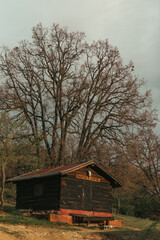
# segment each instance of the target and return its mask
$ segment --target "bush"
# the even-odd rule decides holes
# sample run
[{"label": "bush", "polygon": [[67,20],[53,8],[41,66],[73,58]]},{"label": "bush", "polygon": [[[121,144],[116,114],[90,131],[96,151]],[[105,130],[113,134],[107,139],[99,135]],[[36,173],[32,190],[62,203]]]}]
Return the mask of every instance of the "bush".
[{"label": "bush", "polygon": [[126,215],[131,216],[135,216],[135,211],[136,211],[134,206],[128,204],[126,205],[122,205],[120,209],[120,213]]},{"label": "bush", "polygon": [[[11,184],[10,184],[6,186],[5,189],[4,194],[4,198],[6,202],[15,202],[16,198],[16,189],[15,185]],[[0,187],[0,191],[1,193],[1,189]]]},{"label": "bush", "polygon": [[[126,215],[144,218],[156,219],[156,220],[160,219],[160,201],[154,197],[149,194],[148,193],[145,189],[141,189],[131,194],[127,193],[120,196],[119,195],[120,201],[120,208],[119,213]],[[113,196],[113,208],[117,209],[117,198]]]}]

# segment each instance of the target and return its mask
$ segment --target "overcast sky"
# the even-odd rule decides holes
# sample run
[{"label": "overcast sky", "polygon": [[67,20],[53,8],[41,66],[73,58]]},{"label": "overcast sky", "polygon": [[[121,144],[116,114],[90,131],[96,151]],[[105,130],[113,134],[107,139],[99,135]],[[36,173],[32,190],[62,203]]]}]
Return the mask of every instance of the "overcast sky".
[{"label": "overcast sky", "polygon": [[152,90],[153,100],[153,106],[157,108],[160,118],[160,105],[159,101],[160,95],[160,0],[0,0],[0,46],[5,45],[12,47],[16,46],[19,41],[25,39],[30,39],[32,34],[31,28],[41,22],[45,26],[49,27],[54,23],[58,23],[62,27],[68,27],[69,31],[80,31],[85,32],[88,41],[109,39],[110,44],[119,48],[121,55],[125,62],[132,60],[135,65],[135,73],[141,78],[143,78],[147,81],[146,88]]}]

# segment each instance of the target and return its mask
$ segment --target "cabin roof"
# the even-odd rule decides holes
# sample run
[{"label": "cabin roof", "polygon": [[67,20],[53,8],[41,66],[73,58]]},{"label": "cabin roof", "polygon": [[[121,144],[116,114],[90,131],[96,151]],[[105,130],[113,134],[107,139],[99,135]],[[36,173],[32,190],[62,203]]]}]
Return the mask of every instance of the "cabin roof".
[{"label": "cabin roof", "polygon": [[88,162],[72,164],[56,167],[49,168],[41,170],[38,170],[34,172],[30,172],[10,179],[6,182],[11,182],[15,183],[26,180],[33,179],[42,178],[57,175],[63,175],[77,170],[81,168],[86,167],[90,165],[95,167],[99,169],[103,174],[105,177],[109,178],[109,180],[113,182],[114,187],[121,187],[122,185],[116,178],[102,167],[93,161],[88,161]]}]

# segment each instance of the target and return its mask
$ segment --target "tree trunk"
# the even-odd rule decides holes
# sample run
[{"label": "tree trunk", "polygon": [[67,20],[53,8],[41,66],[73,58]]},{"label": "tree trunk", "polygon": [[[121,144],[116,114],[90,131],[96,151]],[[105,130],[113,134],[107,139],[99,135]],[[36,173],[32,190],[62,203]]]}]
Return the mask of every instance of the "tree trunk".
[{"label": "tree trunk", "polygon": [[3,210],[4,204],[4,197],[5,183],[5,165],[6,164],[2,163],[1,170],[1,177],[2,175],[1,180],[1,194],[0,195],[1,207]]},{"label": "tree trunk", "polygon": [[60,142],[61,140],[60,144],[58,157],[57,162],[57,166],[61,166],[60,165],[64,164],[65,150],[65,140],[63,139],[63,135],[61,139]]},{"label": "tree trunk", "polygon": [[117,204],[116,215],[119,214],[120,208],[120,199],[117,195],[116,199],[117,197]]}]

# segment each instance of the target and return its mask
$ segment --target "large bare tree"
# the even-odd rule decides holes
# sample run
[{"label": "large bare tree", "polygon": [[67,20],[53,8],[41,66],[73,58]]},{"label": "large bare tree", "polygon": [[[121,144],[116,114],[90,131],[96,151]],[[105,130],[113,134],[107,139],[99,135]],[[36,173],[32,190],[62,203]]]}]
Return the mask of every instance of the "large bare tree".
[{"label": "large bare tree", "polygon": [[127,147],[127,157],[129,162],[141,171],[142,176],[145,176],[146,180],[141,182],[141,184],[152,194],[150,195],[157,196],[160,200],[160,136],[156,135],[152,129],[143,129],[143,128],[138,131],[138,134],[132,133],[129,138],[126,145]]},{"label": "large bare tree", "polygon": [[15,133],[17,134],[19,123],[15,121],[12,120],[6,112],[2,112],[1,114],[0,112],[0,204],[3,209],[4,203],[4,195],[6,176],[6,170],[8,162],[10,162],[12,165],[16,163],[16,158],[14,152],[14,148],[13,144],[15,135]]},{"label": "large bare tree", "polygon": [[98,142],[105,139],[109,141],[118,139],[125,134],[126,129],[133,128],[138,125],[153,125],[153,119],[148,116],[150,111],[151,103],[150,91],[142,94],[141,89],[144,83],[133,75],[134,69],[132,62],[128,64],[124,65],[117,48],[113,48],[107,41],[100,41],[87,44],[83,33],[68,33],[67,29],[62,28],[54,24],[50,29],[44,28],[39,23],[33,30],[32,42],[21,41],[18,46],[11,50],[6,47],[3,48],[0,55],[0,68],[1,74],[5,82],[1,89],[1,108],[13,111],[16,118],[25,117],[31,129],[37,149],[37,155],[39,155],[40,144],[43,142],[52,165],[59,165],[64,163],[69,142],[74,142],[72,158],[82,161],[88,158]]}]

